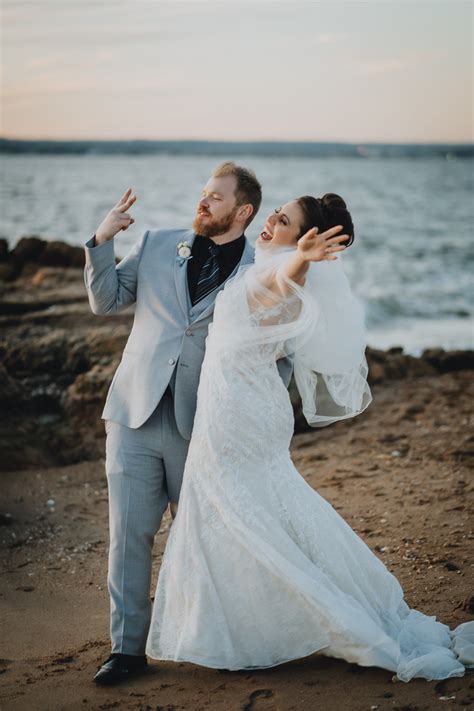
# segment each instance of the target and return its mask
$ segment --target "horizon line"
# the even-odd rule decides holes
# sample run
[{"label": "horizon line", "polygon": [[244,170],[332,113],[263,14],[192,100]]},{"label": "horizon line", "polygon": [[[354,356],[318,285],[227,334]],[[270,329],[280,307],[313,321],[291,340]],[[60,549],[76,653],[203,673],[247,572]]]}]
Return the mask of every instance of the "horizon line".
[{"label": "horizon line", "polygon": [[115,143],[119,142],[126,143],[183,143],[218,144],[265,144],[269,145],[288,144],[300,145],[305,144],[319,144],[323,145],[332,144],[350,146],[372,145],[377,146],[395,146],[399,145],[408,146],[474,146],[474,141],[412,141],[375,141],[371,140],[365,141],[300,139],[222,139],[186,138],[166,138],[162,139],[146,138],[112,138],[108,139],[100,138],[42,138],[34,137],[22,138],[0,135],[0,141],[65,143],[85,143],[89,142],[100,143]]}]

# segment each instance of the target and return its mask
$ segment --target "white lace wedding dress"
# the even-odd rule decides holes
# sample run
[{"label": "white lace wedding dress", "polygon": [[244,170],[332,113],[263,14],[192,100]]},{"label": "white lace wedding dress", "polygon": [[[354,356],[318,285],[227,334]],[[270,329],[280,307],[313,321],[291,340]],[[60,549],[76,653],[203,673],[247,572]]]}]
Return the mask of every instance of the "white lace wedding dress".
[{"label": "white lace wedding dress", "polygon": [[282,266],[293,251],[265,247],[257,248],[255,264],[241,269],[217,298],[201,374],[195,423],[176,516],[171,526],[159,574],[146,653],[154,659],[192,662],[203,666],[233,670],[270,667],[317,652],[366,666],[376,666],[391,670],[404,682],[416,677],[439,679],[461,675],[474,664],[474,620],[453,629],[405,604],[400,583],[332,506],[305,482],[292,463],[289,450],[294,424],[289,394],[280,377],[275,360],[284,354],[295,353],[295,375],[308,422],[318,427],[360,413],[372,400],[366,380],[365,333],[361,306],[351,291],[340,260],[312,264],[304,289],[286,280],[292,294],[279,300],[266,287],[266,276],[272,272],[282,281]]}]

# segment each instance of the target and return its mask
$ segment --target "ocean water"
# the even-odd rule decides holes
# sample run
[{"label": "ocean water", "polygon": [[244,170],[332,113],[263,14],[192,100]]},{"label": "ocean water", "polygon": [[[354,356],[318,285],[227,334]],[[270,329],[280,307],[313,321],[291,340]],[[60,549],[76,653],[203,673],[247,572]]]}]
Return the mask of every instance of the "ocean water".
[{"label": "ocean water", "polygon": [[[264,198],[261,209],[246,233],[253,242],[261,229],[267,214],[286,201],[303,194],[339,193],[346,200],[355,224],[355,243],[342,256],[353,289],[365,305],[370,346],[380,348],[403,346],[406,352],[417,355],[426,347],[474,348],[474,312],[473,159],[435,156],[411,158],[304,157],[228,155],[233,159],[254,169],[263,186]],[[81,245],[92,235],[106,214],[130,185],[138,200],[131,210],[136,224],[115,238],[117,254],[123,257],[146,229],[165,227],[190,227],[202,188],[212,169],[222,158],[214,156],[180,155],[2,155],[0,169],[0,236],[7,238],[11,249],[22,236],[29,235]]]}]

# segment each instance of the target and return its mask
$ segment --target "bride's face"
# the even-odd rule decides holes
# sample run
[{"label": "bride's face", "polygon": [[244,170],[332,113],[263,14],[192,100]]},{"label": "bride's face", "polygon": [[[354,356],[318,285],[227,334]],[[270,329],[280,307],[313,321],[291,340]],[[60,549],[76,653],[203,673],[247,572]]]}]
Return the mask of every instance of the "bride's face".
[{"label": "bride's face", "polygon": [[264,228],[257,239],[258,244],[267,244],[271,243],[272,246],[296,246],[297,240],[300,235],[304,217],[302,210],[296,200],[289,202],[277,209],[267,217]]}]

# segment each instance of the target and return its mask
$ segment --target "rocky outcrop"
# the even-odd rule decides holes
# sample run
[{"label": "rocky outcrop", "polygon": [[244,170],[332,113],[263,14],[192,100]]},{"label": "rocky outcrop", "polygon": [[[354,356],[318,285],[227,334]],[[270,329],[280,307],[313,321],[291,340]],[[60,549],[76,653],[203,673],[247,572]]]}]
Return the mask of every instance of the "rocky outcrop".
[{"label": "rocky outcrop", "polygon": [[[100,417],[108,388],[126,343],[133,319],[133,308],[110,317],[92,315],[83,280],[84,249],[57,242],[48,242],[34,236],[22,239],[11,253],[4,240],[0,240],[0,406],[0,449],[0,469],[15,469],[29,466],[65,464],[103,456],[104,426]],[[383,351],[368,348],[369,384],[376,386],[390,380],[428,376],[452,371],[474,369],[474,352],[429,349],[418,358],[405,354],[401,347]],[[294,407],[297,432],[309,429],[301,412],[298,394],[293,383],[290,393]],[[2,267],[10,268],[6,277]]]},{"label": "rocky outcrop", "polygon": [[30,273],[36,271],[39,266],[83,267],[85,260],[83,247],[72,246],[60,241],[47,241],[35,236],[28,236],[21,239],[10,253],[5,239],[0,242],[0,260],[3,270],[2,277],[11,280],[17,277],[22,273]]},{"label": "rocky outcrop", "polygon": [[36,235],[22,237],[16,245],[13,250],[9,251],[7,239],[0,239],[0,280],[11,281],[22,275],[32,275],[41,267],[84,268],[85,256],[83,247],[70,245],[64,242],[55,240],[44,240]]}]

